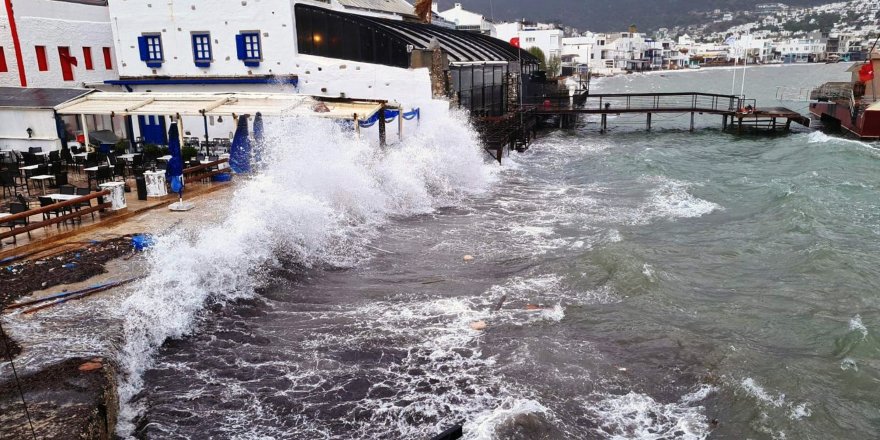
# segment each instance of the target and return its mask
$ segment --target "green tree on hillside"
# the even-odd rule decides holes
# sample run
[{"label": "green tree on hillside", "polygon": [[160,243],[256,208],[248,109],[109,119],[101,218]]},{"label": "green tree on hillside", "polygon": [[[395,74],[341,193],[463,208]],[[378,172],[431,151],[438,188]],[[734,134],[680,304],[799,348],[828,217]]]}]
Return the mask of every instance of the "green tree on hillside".
[{"label": "green tree on hillside", "polygon": [[534,56],[539,60],[539,69],[543,71],[547,71],[547,60],[546,56],[542,50],[538,47],[531,47],[526,50]]},{"label": "green tree on hillside", "polygon": [[555,55],[550,57],[547,63],[547,75],[550,77],[557,77],[561,72],[562,62],[560,57]]}]

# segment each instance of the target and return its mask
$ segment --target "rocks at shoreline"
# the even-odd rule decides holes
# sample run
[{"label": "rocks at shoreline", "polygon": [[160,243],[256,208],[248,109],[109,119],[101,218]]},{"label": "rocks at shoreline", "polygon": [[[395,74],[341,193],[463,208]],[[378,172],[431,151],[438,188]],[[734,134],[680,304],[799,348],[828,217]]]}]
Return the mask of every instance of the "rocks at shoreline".
[{"label": "rocks at shoreline", "polygon": [[[116,367],[101,357],[69,359],[43,369],[37,372],[19,377],[37,438],[103,440],[113,438],[119,407],[116,385]],[[0,438],[19,439],[32,438],[30,428],[15,380],[11,379],[0,384]]]}]

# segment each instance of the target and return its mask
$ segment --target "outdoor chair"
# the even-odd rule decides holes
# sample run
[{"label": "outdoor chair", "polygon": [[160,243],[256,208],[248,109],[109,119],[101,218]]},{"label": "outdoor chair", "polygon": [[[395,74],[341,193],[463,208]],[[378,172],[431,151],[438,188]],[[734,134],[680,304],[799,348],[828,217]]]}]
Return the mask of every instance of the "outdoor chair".
[{"label": "outdoor chair", "polygon": [[18,169],[12,170],[10,169],[0,174],[3,183],[2,184],[4,188],[4,196],[6,190],[10,190],[10,195],[13,195],[17,193],[19,189],[24,189],[30,194],[28,185],[26,181],[21,179]]},{"label": "outdoor chair", "polygon": [[42,153],[43,151],[42,147],[30,147],[29,149],[29,153]]},{"label": "outdoor chair", "polygon": [[[89,188],[84,188],[77,187],[75,190],[75,195],[80,196],[88,196],[91,192]],[[87,200],[82,202],[77,203],[74,207],[77,211],[83,208],[91,208],[91,200]],[[93,221],[94,219],[94,211],[91,214]],[[79,217],[80,221],[81,223],[81,217]]]},{"label": "outdoor chair", "polygon": [[98,168],[96,175],[96,183],[99,184],[108,182],[113,181],[113,171],[110,167],[102,166]]},{"label": "outdoor chair", "polygon": [[30,209],[30,204],[28,200],[23,197],[20,193],[16,193],[16,198],[20,204],[21,204],[27,208]]},{"label": "outdoor chair", "polygon": [[75,195],[76,193],[76,187],[72,185],[66,184],[64,184],[59,186],[59,193],[65,195]]},{"label": "outdoor chair", "polygon": [[[44,221],[50,220],[54,214],[56,218],[62,215],[62,209],[54,209],[56,210],[47,211],[42,214]],[[41,208],[46,207],[52,205],[56,203],[52,198],[40,196],[38,197],[39,203]],[[55,225],[60,228],[60,223]]]},{"label": "outdoor chair", "polygon": [[118,176],[125,180],[126,174],[126,165],[125,161],[119,160],[121,161],[117,161],[113,168],[113,173],[114,177]]},{"label": "outdoor chair", "polygon": [[49,153],[48,160],[51,162],[60,162],[61,160],[61,155],[60,151],[54,150]]},{"label": "outdoor chair", "polygon": [[[24,218],[22,219],[8,221],[4,222],[0,221],[0,227],[7,227],[11,229],[9,230],[14,230],[16,227],[21,226],[25,227],[29,225],[29,218]],[[9,213],[13,215],[28,211],[27,205],[18,203],[9,203]],[[16,236],[13,236],[13,243],[17,243]],[[32,236],[29,230],[27,233],[29,238]]]},{"label": "outdoor chair", "polygon": [[60,187],[60,186],[69,184],[68,183],[68,173],[65,171],[57,171],[53,174],[54,176],[54,181],[55,185]]}]

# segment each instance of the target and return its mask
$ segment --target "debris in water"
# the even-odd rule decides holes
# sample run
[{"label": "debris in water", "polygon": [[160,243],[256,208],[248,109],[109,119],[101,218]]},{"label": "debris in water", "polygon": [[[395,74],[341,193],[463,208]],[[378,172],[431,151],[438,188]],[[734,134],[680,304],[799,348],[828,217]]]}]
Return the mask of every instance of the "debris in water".
[{"label": "debris in water", "polygon": [[132,247],[137,251],[143,251],[153,246],[155,242],[152,235],[146,234],[136,234],[131,239]]},{"label": "debris in water", "polygon": [[470,255],[465,255],[463,258],[463,260],[467,262],[472,261],[475,259],[474,256]]},{"label": "debris in water", "polygon": [[98,370],[103,368],[103,363],[96,359],[92,359],[92,360],[83,364],[78,367],[79,371],[84,372],[89,372]]},{"label": "debris in water", "polygon": [[544,309],[545,307],[541,305],[535,304],[531,304],[531,303],[526,305],[525,309],[531,311],[538,311]]},{"label": "debris in water", "polygon": [[483,331],[487,328],[487,324],[486,322],[481,320],[482,321],[476,321],[471,323],[470,326],[473,330],[479,331]]},{"label": "debris in water", "polygon": [[626,372],[628,371],[627,368],[623,367],[619,367],[618,370],[618,371],[622,372]]}]

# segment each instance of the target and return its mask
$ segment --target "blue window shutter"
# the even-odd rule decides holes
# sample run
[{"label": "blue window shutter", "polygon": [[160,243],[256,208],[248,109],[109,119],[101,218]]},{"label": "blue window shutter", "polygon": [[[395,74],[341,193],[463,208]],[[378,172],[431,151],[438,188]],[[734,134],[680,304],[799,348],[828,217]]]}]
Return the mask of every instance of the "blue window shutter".
[{"label": "blue window shutter", "polygon": [[147,39],[143,36],[138,36],[138,43],[140,55],[140,61],[147,61],[149,58],[148,54],[148,50]]},{"label": "blue window shutter", "polygon": [[246,59],[246,50],[245,39],[244,35],[238,34],[240,35],[236,35],[237,54],[238,60],[242,60]]}]

